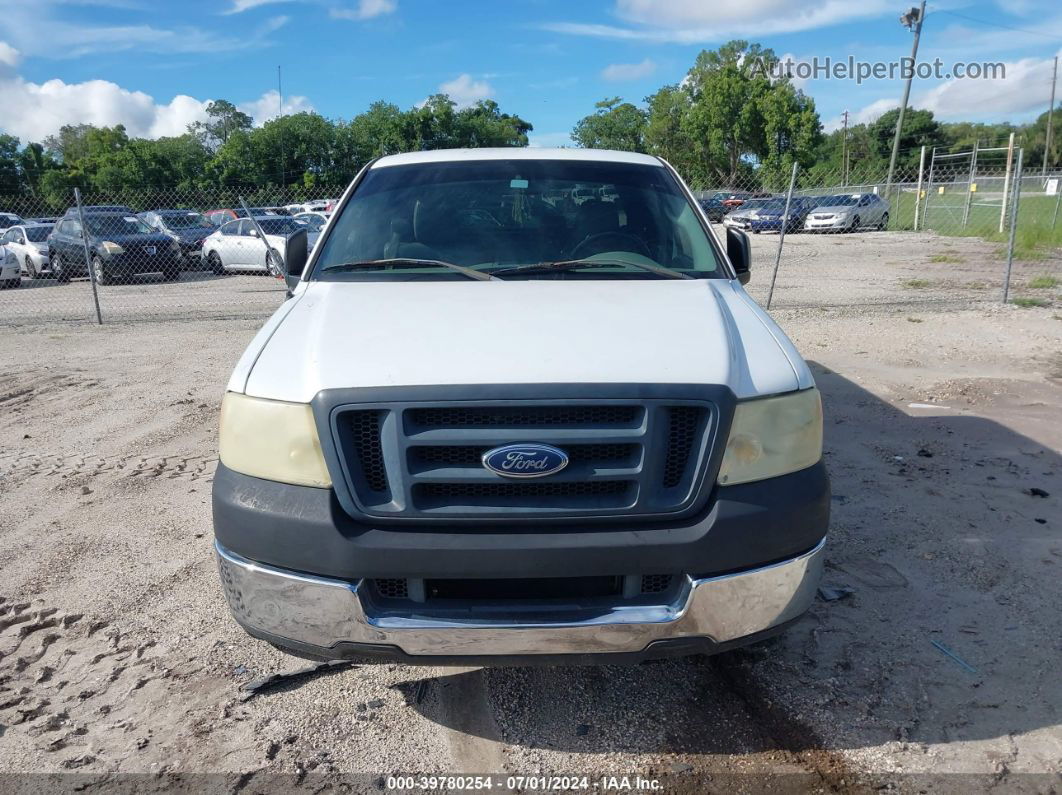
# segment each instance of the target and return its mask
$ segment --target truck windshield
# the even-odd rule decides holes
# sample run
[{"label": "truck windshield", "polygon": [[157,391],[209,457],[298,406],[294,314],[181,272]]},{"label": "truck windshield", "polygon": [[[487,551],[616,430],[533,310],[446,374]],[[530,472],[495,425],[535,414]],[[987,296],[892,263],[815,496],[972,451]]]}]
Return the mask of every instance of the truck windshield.
[{"label": "truck windshield", "polygon": [[[667,268],[697,278],[726,277],[699,215],[667,168],[652,165],[544,159],[540,160],[495,160],[424,163],[373,168],[365,175],[322,245],[312,278],[327,280],[460,279],[460,275],[441,266],[363,269],[341,267],[347,264],[390,259],[438,260],[486,272],[507,270],[506,279],[660,279],[661,273],[636,264]],[[566,267],[513,270],[517,266],[563,262]],[[584,268],[570,266],[570,260],[596,260]]]}]

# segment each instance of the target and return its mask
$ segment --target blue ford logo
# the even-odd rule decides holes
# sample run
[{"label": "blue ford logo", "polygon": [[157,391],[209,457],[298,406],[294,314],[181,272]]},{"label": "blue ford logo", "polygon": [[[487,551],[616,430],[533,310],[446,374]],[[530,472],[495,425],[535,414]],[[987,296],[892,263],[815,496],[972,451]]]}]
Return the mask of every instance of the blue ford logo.
[{"label": "blue ford logo", "polygon": [[502,476],[512,478],[533,478],[547,476],[563,470],[569,463],[568,455],[562,450],[549,445],[534,443],[512,444],[488,450],[482,457],[482,463],[485,468]]}]

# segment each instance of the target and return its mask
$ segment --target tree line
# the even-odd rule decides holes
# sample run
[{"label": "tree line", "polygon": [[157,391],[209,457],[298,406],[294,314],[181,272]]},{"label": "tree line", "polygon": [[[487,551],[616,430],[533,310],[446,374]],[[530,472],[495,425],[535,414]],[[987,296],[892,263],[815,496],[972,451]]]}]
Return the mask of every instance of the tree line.
[{"label": "tree line", "polygon": [[[67,206],[72,187],[105,194],[161,185],[183,191],[284,189],[289,195],[315,195],[344,186],[367,161],[384,154],[440,148],[526,146],[533,124],[487,100],[462,109],[442,93],[407,111],[381,100],[349,120],[330,120],[311,112],[278,117],[255,128],[252,118],[224,99],[208,103],[205,120],[191,125],[184,135],[152,139],[130,137],[123,126],[100,127],[84,124],[63,126],[55,135],[23,145],[16,137],[0,134],[0,194],[17,194],[58,207]],[[578,146],[645,152],[664,156],[694,187],[783,187],[794,163],[800,164],[803,185],[836,184],[847,152],[850,184],[879,179],[887,167],[898,110],[889,111],[876,120],[825,133],[814,100],[787,78],[774,78],[766,65],[777,59],[772,50],[744,41],[732,41],[714,50],[702,51],[681,83],[665,85],[638,105],[618,97],[605,98],[573,128],[571,139]],[[1047,113],[1026,125],[937,122],[930,110],[908,110],[901,135],[898,180],[916,176],[920,146],[941,146],[952,152],[967,151],[975,144],[1003,145],[1011,132],[1026,150],[1026,164],[1043,162]],[[1062,110],[1055,110],[1052,163],[1062,162]]]},{"label": "tree line", "polygon": [[11,135],[0,135],[0,193],[28,196],[58,208],[68,206],[72,188],[103,194],[163,186],[180,191],[282,188],[290,195],[316,195],[326,189],[342,189],[365,163],[384,154],[440,148],[526,146],[532,125],[520,117],[502,112],[496,102],[485,100],[461,109],[446,95],[434,95],[419,106],[406,110],[380,100],[350,120],[329,120],[316,113],[305,112],[279,117],[255,128],[252,118],[224,99],[208,103],[206,120],[192,124],[184,135],[151,139],[129,137],[123,125],[100,127],[84,124],[63,126],[56,135],[23,146]]},{"label": "tree line", "polygon": [[[813,99],[785,78],[772,79],[770,65],[778,60],[773,50],[736,39],[713,51],[702,51],[681,83],[662,86],[639,106],[615,96],[598,102],[595,112],[581,119],[572,130],[572,139],[580,146],[643,152],[663,156],[695,187],[767,188],[776,190],[787,184],[793,163],[800,163],[800,185],[837,185],[847,157],[849,185],[881,180],[888,169],[898,111],[891,110],[872,121],[825,133]],[[901,132],[897,180],[916,179],[921,147],[940,147],[950,153],[971,151],[977,141],[981,147],[1006,146],[1010,133],[1015,133],[1015,145],[1025,147],[1025,164],[1041,164],[1045,155],[1047,111],[1029,124],[940,123],[928,109],[908,109]],[[1052,140],[1050,164],[1062,164],[1062,110],[1055,109],[1053,124],[1058,133]]]}]

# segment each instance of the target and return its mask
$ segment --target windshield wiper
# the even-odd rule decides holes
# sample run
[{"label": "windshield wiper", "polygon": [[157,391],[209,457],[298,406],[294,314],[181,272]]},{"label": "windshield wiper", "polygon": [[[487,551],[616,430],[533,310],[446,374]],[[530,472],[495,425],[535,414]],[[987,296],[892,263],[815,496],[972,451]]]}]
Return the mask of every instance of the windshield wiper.
[{"label": "windshield wiper", "polygon": [[446,268],[476,280],[494,280],[495,277],[487,273],[444,261],[431,259],[407,258],[384,258],[380,259],[360,261],[328,266],[322,269],[322,272],[350,271],[378,267],[417,267],[436,266]]},{"label": "windshield wiper", "polygon": [[617,265],[630,266],[651,272],[669,278],[686,279],[696,278],[676,270],[653,264],[636,262],[620,259],[575,259],[569,260],[540,262],[506,268],[492,272],[494,276],[502,276],[510,274],[572,270],[587,267],[613,267]]}]

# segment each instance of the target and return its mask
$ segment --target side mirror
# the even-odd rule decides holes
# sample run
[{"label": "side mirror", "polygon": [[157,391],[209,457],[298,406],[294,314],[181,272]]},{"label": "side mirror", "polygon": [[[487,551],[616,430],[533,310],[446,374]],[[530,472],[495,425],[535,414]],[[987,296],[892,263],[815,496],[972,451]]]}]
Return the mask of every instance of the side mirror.
[{"label": "side mirror", "polygon": [[733,266],[739,281],[743,285],[749,282],[751,275],[751,247],[748,235],[741,230],[731,227],[727,227],[726,232],[727,254]]},{"label": "side mirror", "polygon": [[285,243],[285,249],[283,257],[283,274],[289,293],[297,286],[303,275],[309,252],[307,234],[306,230],[300,229],[288,237]]},{"label": "side mirror", "polygon": [[256,238],[260,237],[258,232],[257,229],[251,229],[248,231],[248,235]]}]

